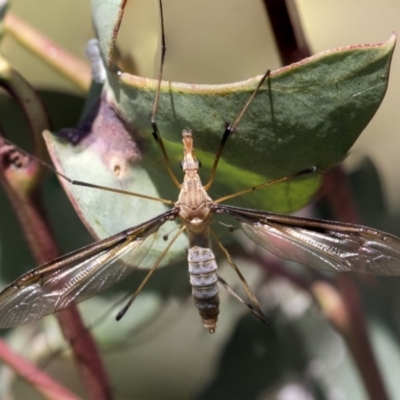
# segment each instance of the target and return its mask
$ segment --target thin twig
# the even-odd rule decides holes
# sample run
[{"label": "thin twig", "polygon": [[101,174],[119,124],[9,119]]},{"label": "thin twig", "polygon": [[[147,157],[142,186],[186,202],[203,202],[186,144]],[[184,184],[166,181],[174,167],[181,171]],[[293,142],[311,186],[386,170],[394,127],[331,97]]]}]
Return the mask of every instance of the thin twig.
[{"label": "thin twig", "polygon": [[304,58],[309,57],[311,53],[305,37],[295,3],[293,0],[263,0],[264,5],[271,24],[277,46],[280,56],[283,65],[288,65]]},{"label": "thin twig", "polygon": [[0,359],[15,371],[24,379],[37,389],[37,391],[43,395],[46,399],[53,400],[79,400],[79,397],[69,391],[51,377],[23,358],[11,350],[6,342],[0,339]]},{"label": "thin twig", "polygon": [[7,33],[11,35],[23,46],[31,52],[35,54],[44,61],[56,71],[64,76],[79,89],[84,92],[88,91],[91,80],[91,73],[90,68],[87,62],[81,60],[70,53],[53,41],[31,26],[26,22],[11,12],[8,12],[4,20],[4,27]]}]

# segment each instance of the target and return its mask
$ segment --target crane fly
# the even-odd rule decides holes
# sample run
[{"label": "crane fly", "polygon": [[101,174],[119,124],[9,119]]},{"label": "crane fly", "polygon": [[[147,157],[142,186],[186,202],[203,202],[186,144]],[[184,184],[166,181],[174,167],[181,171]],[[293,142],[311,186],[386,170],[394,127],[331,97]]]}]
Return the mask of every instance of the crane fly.
[{"label": "crane fly", "polygon": [[[167,169],[173,181],[180,190],[177,202],[152,198],[139,194],[127,193],[133,195],[159,201],[172,205],[171,209],[143,223],[49,262],[26,273],[7,286],[0,294],[0,328],[6,328],[31,322],[85,300],[120,281],[132,273],[145,257],[160,227],[168,221],[180,220],[180,228],[153,265],[143,281],[116,317],[120,319],[159,265],[163,257],[179,235],[185,231],[188,238],[188,259],[190,282],[195,303],[205,328],[211,332],[215,332],[219,311],[218,283],[222,284],[233,294],[238,297],[218,275],[216,261],[211,244],[212,231],[210,225],[215,216],[225,214],[238,221],[249,238],[264,248],[282,258],[298,262],[316,269],[338,272],[358,272],[379,275],[400,275],[400,239],[392,235],[364,226],[278,214],[226,205],[222,202],[282,181],[318,171],[315,166],[274,181],[267,182],[218,199],[213,201],[207,193],[213,183],[220,157],[225,143],[235,129],[269,74],[266,72],[234,123],[227,126],[221,140],[208,183],[203,185],[198,174],[200,163],[195,156],[192,131],[188,128],[182,131],[183,159],[181,164],[184,174],[183,182],[179,183],[171,169],[166,151],[155,119],[158,103],[165,52],[165,42],[161,0],[160,2],[162,49],[157,91],[152,113],[153,136],[164,157]],[[251,302],[249,306],[255,315],[265,321],[260,305],[226,249],[216,240],[218,245],[238,275]],[[107,190],[117,191],[78,181],[74,181],[57,171],[58,175],[73,184]]]}]

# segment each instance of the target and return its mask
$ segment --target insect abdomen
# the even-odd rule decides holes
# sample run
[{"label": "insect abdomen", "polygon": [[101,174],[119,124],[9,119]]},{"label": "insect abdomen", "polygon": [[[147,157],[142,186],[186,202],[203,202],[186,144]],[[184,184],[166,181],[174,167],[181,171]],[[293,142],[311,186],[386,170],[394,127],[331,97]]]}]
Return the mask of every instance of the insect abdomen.
[{"label": "insect abdomen", "polygon": [[197,246],[192,246],[188,252],[188,258],[190,281],[192,288],[192,294],[195,300],[195,305],[198,309],[204,326],[212,333],[215,332],[219,311],[219,301],[217,281],[217,266],[214,255],[211,249]]}]

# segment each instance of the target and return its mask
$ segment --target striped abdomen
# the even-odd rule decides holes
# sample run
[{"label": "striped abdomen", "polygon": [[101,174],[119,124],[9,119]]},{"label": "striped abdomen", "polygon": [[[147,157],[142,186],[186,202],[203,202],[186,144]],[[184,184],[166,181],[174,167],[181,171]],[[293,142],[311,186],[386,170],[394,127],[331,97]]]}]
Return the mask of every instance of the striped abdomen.
[{"label": "striped abdomen", "polygon": [[192,246],[188,252],[188,257],[190,280],[192,288],[192,294],[195,300],[195,305],[198,309],[204,326],[212,333],[215,331],[219,312],[219,301],[217,281],[217,266],[214,255],[211,248]]}]

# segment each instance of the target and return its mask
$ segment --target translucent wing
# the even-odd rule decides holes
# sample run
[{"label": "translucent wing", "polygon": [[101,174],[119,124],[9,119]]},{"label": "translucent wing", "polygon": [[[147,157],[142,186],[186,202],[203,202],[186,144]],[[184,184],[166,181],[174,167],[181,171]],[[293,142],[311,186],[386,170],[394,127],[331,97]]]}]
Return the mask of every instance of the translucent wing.
[{"label": "translucent wing", "polygon": [[0,328],[6,328],[34,321],[39,319],[48,314],[67,308],[73,303],[78,303],[94,295],[120,281],[130,274],[140,263],[153,243],[155,233],[164,222],[171,218],[173,209],[147,222],[71,253],[61,257],[28,272],[6,287],[0,294]]},{"label": "translucent wing", "polygon": [[227,213],[239,220],[244,231],[252,240],[279,257],[297,262],[316,269],[334,272],[357,272],[378,275],[400,275],[400,239],[395,236],[370,228],[362,226],[321,220],[309,219],[257,211],[222,205],[217,205],[214,211],[220,213]]}]

